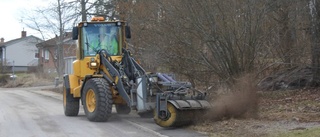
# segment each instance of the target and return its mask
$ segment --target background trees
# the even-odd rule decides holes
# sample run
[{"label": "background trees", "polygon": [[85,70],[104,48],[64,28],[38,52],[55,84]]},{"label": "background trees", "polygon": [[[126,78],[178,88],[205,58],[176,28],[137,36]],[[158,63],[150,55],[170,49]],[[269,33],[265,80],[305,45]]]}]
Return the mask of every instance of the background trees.
[{"label": "background trees", "polygon": [[[66,26],[70,27],[75,23],[79,21],[80,14],[85,15],[84,20],[91,16],[98,15],[125,20],[131,26],[133,38],[129,41],[130,47],[133,52],[135,57],[140,61],[147,70],[172,72],[190,81],[195,84],[199,83],[210,86],[214,86],[220,83],[232,84],[240,77],[246,74],[255,74],[256,77],[261,78],[283,69],[288,69],[300,66],[311,65],[313,72],[313,81],[318,84],[319,74],[319,5],[317,0],[200,0],[126,0],[85,0],[70,2],[58,0],[58,4],[50,11],[57,11],[55,15],[60,15],[65,14],[70,16],[58,18],[56,23],[48,21],[48,17],[43,17],[46,26],[56,26],[63,29],[55,29],[63,32]],[[39,22],[33,22],[35,29],[39,29]],[[68,7],[73,10],[66,10],[62,10]],[[65,3],[70,6],[63,6]],[[59,12],[59,3],[61,8]]]},{"label": "background trees", "polygon": [[127,19],[132,27],[133,31],[133,38],[131,41],[144,65],[148,67],[152,70],[157,70],[173,72],[184,76],[194,83],[202,83],[212,84],[218,81],[231,84],[241,76],[249,73],[253,73],[260,78],[279,70],[292,68],[297,66],[312,65],[314,72],[314,76],[318,76],[319,66],[317,62],[319,53],[317,46],[318,40],[317,32],[319,32],[317,25],[319,21],[318,16],[317,1],[313,0],[285,0],[281,1],[273,0],[205,0],[198,1],[194,0],[189,1],[177,0],[148,1],[142,0],[128,0],[124,1],[118,0],[119,7],[130,7],[125,9],[117,9],[122,15],[123,19]]}]

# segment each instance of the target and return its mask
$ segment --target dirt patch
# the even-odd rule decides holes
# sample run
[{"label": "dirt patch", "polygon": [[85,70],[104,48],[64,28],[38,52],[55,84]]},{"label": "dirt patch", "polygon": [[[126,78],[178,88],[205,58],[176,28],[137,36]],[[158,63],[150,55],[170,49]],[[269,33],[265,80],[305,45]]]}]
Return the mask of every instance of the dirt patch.
[{"label": "dirt patch", "polygon": [[260,119],[231,119],[227,120],[212,122],[207,122],[196,125],[194,125],[190,127],[191,129],[207,133],[211,136],[226,137],[273,137],[278,135],[279,134],[292,131],[299,130],[306,130],[314,128],[319,128],[320,124],[316,122],[309,122],[305,123],[296,121],[271,121]]},{"label": "dirt patch", "polygon": [[258,92],[259,100],[259,107],[257,111],[257,117],[248,117],[234,118],[224,119],[217,121],[206,121],[189,127],[195,130],[208,133],[210,136],[235,137],[251,137],[255,136],[270,137],[277,136],[282,133],[292,132],[297,131],[304,131],[306,132],[315,128],[320,128],[320,115],[319,111],[320,105],[320,92],[318,92],[320,89],[306,89],[302,90],[298,90],[270,92]]},{"label": "dirt patch", "polygon": [[298,130],[302,130],[303,131],[316,128],[320,128],[320,94],[319,89],[301,89],[297,90],[275,91],[264,92],[258,91],[254,84],[255,82],[249,79],[241,79],[233,88],[229,89],[222,88],[217,91],[217,93],[211,102],[214,106],[201,121],[190,127],[191,129],[207,133],[211,136],[228,137],[243,137],[260,136],[264,137],[277,136],[282,133],[291,132]]},{"label": "dirt patch", "polygon": [[63,88],[61,84],[60,85],[56,87],[41,89],[47,91],[52,91],[58,93],[63,93]]},{"label": "dirt patch", "polygon": [[54,80],[51,80],[37,77],[37,76],[38,75],[30,73],[32,74],[23,74],[19,76],[14,79],[9,77],[3,81],[6,81],[1,86],[6,88],[21,87],[30,87],[43,86],[52,85],[54,84]]},{"label": "dirt patch", "polygon": [[281,120],[293,120],[301,122],[320,122],[320,94],[319,89],[305,89],[303,90],[278,91],[269,92],[265,92],[261,93],[263,100],[261,100],[260,105],[260,117],[263,119],[276,121]]}]

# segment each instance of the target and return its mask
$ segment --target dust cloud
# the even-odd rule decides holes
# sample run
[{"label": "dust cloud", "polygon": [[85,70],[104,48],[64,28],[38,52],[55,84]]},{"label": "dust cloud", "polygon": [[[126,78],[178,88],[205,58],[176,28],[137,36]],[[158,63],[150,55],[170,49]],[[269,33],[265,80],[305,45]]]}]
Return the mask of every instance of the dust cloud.
[{"label": "dust cloud", "polygon": [[220,93],[209,102],[212,104],[212,109],[208,110],[203,120],[207,120],[216,121],[232,118],[257,118],[258,116],[258,108],[259,96],[257,95],[257,91],[256,84],[252,78],[248,76],[247,76],[238,80],[238,81],[233,87],[228,89],[226,88],[221,88],[217,91]]}]

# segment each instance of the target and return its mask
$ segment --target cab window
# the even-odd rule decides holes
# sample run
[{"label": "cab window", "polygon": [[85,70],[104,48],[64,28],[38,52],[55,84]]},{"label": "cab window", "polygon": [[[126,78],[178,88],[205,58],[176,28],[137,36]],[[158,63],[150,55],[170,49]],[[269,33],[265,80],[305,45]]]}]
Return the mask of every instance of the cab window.
[{"label": "cab window", "polygon": [[120,26],[116,26],[115,24],[87,24],[87,26],[82,27],[83,31],[82,29],[83,34],[81,39],[82,41],[82,47],[84,56],[94,56],[96,55],[98,50],[103,49],[105,49],[109,54],[110,55],[114,56],[115,55],[119,55],[120,46],[119,45],[120,34],[121,30],[120,31]]}]

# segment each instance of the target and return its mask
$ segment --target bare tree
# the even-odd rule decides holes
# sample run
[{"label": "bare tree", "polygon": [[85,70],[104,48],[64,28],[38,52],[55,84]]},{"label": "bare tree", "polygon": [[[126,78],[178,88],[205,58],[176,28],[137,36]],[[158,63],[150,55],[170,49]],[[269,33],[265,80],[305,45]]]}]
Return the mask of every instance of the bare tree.
[{"label": "bare tree", "polygon": [[56,2],[52,3],[51,3],[49,7],[42,8],[38,8],[38,9],[33,11],[33,14],[28,14],[30,15],[24,18],[23,17],[24,23],[25,24],[30,28],[35,30],[39,32],[44,40],[51,37],[54,33],[57,38],[56,44],[57,54],[51,53],[51,56],[57,56],[57,60],[55,62],[56,69],[59,77],[61,77],[63,73],[64,67],[63,47],[63,42],[64,34],[72,27],[75,20],[79,20],[80,13],[78,12],[74,12],[77,11],[78,6],[76,1],[72,2],[68,2],[64,0],[56,0]]},{"label": "bare tree", "polygon": [[319,42],[319,27],[317,1],[313,0],[284,0],[280,1],[274,0],[227,0],[223,1],[215,0],[190,1],[176,0],[117,0],[117,4],[116,9],[122,19],[128,20],[132,28],[133,38],[131,42],[138,58],[142,60],[143,65],[155,70],[174,72],[182,75],[194,82],[208,83],[212,80],[233,83],[235,79],[247,73],[253,73],[258,72],[259,75],[269,74],[276,70],[305,65],[312,64],[315,76],[319,76],[318,74],[319,54],[317,46]]},{"label": "bare tree", "polygon": [[312,62],[313,78],[314,84],[319,84],[320,80],[320,58],[320,44],[319,46],[320,40],[319,41],[320,33],[320,4],[318,1],[314,0],[310,0],[309,3],[310,12],[311,20],[311,40],[312,58]]},{"label": "bare tree", "polygon": [[159,59],[173,72],[185,75],[192,81],[208,81],[208,77],[216,77],[223,81],[228,81],[232,83],[233,80],[243,74],[255,71],[256,59],[262,58],[258,53],[262,51],[268,33],[266,33],[262,30],[262,26],[266,20],[266,16],[264,16],[268,11],[268,6],[260,1],[251,0],[247,1],[242,1],[228,0],[223,2],[211,1],[186,1],[176,0],[174,1],[162,1],[156,4],[162,9],[157,8],[161,14],[161,18],[158,16],[153,17],[153,22],[149,24],[150,26],[154,42],[150,45],[158,47],[158,51],[163,55]]}]

